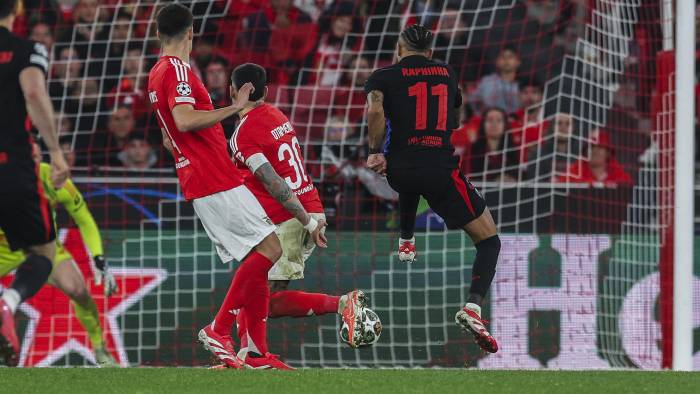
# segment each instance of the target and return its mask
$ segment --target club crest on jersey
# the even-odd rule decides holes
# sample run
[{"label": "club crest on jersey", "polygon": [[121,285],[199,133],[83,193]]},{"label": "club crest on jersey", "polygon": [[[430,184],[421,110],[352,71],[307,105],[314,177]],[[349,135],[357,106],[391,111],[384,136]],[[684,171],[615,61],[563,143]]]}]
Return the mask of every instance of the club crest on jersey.
[{"label": "club crest on jersey", "polygon": [[182,96],[189,96],[192,92],[190,85],[184,82],[180,82],[177,86],[176,89],[177,93]]}]

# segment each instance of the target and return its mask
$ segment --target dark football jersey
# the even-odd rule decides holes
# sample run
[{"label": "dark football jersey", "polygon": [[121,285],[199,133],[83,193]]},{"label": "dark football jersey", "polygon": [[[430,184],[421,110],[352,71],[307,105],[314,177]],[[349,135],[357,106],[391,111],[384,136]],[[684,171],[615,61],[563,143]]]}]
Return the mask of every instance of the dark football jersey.
[{"label": "dark football jersey", "polygon": [[35,164],[31,156],[31,139],[27,129],[27,115],[25,99],[20,85],[19,78],[21,71],[29,67],[38,67],[45,75],[48,70],[48,54],[46,49],[42,44],[17,37],[4,27],[0,27],[0,119],[2,123],[0,127],[0,179],[11,181],[13,185],[23,181],[29,187],[36,183]]},{"label": "dark football jersey", "polygon": [[394,168],[417,167],[456,167],[458,159],[453,155],[454,150],[449,140],[453,129],[457,128],[457,112],[462,102],[455,72],[446,64],[420,56],[407,56],[396,64],[374,71],[365,84],[365,91],[368,95],[373,90],[381,91],[384,95],[383,107],[385,112],[387,137],[383,149],[389,166]]}]

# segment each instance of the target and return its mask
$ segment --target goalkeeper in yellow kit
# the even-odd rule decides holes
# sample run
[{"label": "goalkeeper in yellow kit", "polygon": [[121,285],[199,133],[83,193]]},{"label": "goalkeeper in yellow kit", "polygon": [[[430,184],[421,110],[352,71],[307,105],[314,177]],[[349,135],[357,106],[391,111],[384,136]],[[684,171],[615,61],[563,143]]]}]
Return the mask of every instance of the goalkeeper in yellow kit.
[{"label": "goalkeeper in yellow kit", "polygon": [[[57,204],[62,204],[78,226],[81,235],[94,260],[96,270],[95,277],[97,285],[104,284],[104,295],[109,296],[117,290],[116,280],[109,272],[103,254],[102,240],[97,226],[81,194],[70,179],[58,190],[54,188],[51,179],[51,166],[46,163],[41,163],[41,155],[38,146],[34,143],[33,154],[34,159],[40,166],[40,178],[44,193],[48,200],[51,208],[51,213],[55,218]],[[105,348],[97,307],[87,288],[84,277],[76,265],[72,256],[56,238],[56,255],[53,261],[53,267],[48,283],[56,287],[69,297],[75,311],[76,316],[88,334],[93,348],[96,362],[102,366],[119,366]],[[26,259],[22,251],[11,251],[2,229],[0,229],[0,277],[3,277],[18,267]]]}]

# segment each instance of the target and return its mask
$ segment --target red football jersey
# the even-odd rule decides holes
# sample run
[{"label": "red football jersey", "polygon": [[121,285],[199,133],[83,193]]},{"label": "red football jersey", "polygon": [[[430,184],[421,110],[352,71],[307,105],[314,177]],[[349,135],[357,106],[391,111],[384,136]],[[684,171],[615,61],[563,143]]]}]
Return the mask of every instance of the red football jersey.
[{"label": "red football jersey", "polygon": [[197,110],[215,110],[207,90],[188,64],[181,62],[177,57],[163,56],[150,71],[148,85],[149,99],[160,126],[167,134],[172,142],[176,169],[185,199],[190,200],[210,195],[237,187],[243,184],[243,179],[229,156],[222,126],[219,124],[197,131],[182,132],[177,129],[171,112],[176,105],[190,104]]},{"label": "red football jersey", "polygon": [[268,193],[262,184],[247,167],[246,163],[250,157],[258,153],[263,154],[279,176],[284,179],[297,196],[307,212],[316,213],[324,213],[323,207],[318,192],[306,170],[302,157],[301,149],[294,129],[287,117],[273,105],[263,104],[247,113],[241,120],[230,141],[230,145],[237,165],[242,171],[246,185],[256,197],[274,223],[279,224],[294,217],[276,200]]}]

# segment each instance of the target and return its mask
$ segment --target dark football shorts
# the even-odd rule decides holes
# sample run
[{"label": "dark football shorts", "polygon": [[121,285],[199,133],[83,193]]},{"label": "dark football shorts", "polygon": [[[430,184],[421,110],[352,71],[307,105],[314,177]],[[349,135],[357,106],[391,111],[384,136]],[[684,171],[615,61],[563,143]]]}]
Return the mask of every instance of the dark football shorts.
[{"label": "dark football shorts", "polygon": [[390,186],[399,193],[419,194],[425,198],[432,210],[444,220],[448,229],[460,229],[470,222],[482,215],[486,207],[486,202],[478,190],[466,178],[458,169],[433,167],[435,168],[387,168],[387,178]]},{"label": "dark football shorts", "polygon": [[25,249],[31,246],[42,245],[54,240],[56,236],[53,219],[49,205],[36,175],[32,176],[18,176],[18,174],[28,175],[24,171],[10,172],[0,168],[0,180],[5,190],[0,191],[0,227],[4,232],[11,250]]}]

